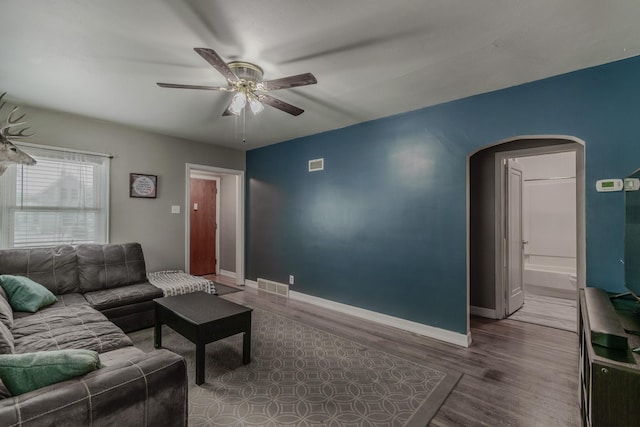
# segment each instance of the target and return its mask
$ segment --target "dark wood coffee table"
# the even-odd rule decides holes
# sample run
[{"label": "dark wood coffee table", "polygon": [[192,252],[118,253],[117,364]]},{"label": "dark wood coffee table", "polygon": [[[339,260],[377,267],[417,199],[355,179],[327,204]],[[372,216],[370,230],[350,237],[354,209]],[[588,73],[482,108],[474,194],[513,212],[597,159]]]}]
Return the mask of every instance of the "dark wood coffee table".
[{"label": "dark wood coffee table", "polygon": [[205,292],[194,292],[180,295],[154,299],[155,305],[155,348],[161,348],[162,324],[165,324],[192,342],[196,345],[196,385],[204,383],[205,348],[206,344],[243,332],[243,364],[249,364],[251,357],[251,315],[252,309],[223,299]]}]

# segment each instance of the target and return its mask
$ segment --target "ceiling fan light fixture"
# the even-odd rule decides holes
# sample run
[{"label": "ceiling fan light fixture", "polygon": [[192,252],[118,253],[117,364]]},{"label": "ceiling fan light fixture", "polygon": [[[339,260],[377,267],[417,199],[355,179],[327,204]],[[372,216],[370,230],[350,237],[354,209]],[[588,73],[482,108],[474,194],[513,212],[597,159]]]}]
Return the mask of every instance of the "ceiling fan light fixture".
[{"label": "ceiling fan light fixture", "polygon": [[263,74],[263,70],[258,66],[254,64],[248,62],[242,61],[234,61],[227,63],[227,65],[239,79],[243,79],[249,81],[258,82],[262,81]]},{"label": "ceiling fan light fixture", "polygon": [[229,111],[233,114],[238,115],[242,112],[243,108],[245,107],[247,98],[245,94],[241,92],[237,92],[234,96],[229,107]]},{"label": "ceiling fan light fixture", "polygon": [[216,86],[164,83],[158,82],[157,85],[164,88],[194,89],[201,90],[212,90],[220,92],[230,92],[235,94],[232,99],[229,106],[223,112],[223,116],[242,114],[248,101],[254,115],[259,113],[264,109],[265,104],[295,116],[302,114],[304,110],[279,99],[263,93],[279,90],[315,84],[318,80],[310,73],[306,73],[275,79],[264,81],[262,68],[252,63],[241,61],[225,62],[213,49],[197,47],[193,48],[201,57],[227,79],[227,87]]},{"label": "ceiling fan light fixture", "polygon": [[264,106],[259,100],[254,97],[250,97],[249,100],[249,105],[253,114],[255,115],[263,111],[264,110]]}]

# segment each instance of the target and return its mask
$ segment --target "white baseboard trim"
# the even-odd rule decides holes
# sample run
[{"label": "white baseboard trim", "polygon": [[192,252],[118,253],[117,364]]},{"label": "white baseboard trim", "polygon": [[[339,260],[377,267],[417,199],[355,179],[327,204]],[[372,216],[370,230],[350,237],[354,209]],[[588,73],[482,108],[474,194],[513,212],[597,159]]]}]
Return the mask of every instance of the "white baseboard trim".
[{"label": "white baseboard trim", "polygon": [[466,335],[407,320],[361,308],[328,300],[294,291],[290,291],[289,295],[291,299],[297,300],[313,304],[327,309],[336,311],[364,319],[411,332],[446,342],[464,347],[468,347],[470,343],[470,337]]},{"label": "white baseboard trim", "polygon": [[[312,304],[320,307],[350,315],[378,323],[415,333],[449,343],[464,347],[469,347],[471,340],[471,336],[450,331],[403,319],[345,304],[317,297],[294,291],[289,291],[289,298],[292,299]],[[245,286],[258,289],[258,282],[246,279]]]},{"label": "white baseboard trim", "polygon": [[219,274],[223,276],[229,277],[235,279],[236,277],[236,273],[234,272],[229,271],[221,269],[220,270]]},{"label": "white baseboard trim", "polygon": [[482,307],[472,306],[470,306],[470,314],[472,315],[493,319],[497,319],[496,314],[496,310],[494,309],[490,309]]}]

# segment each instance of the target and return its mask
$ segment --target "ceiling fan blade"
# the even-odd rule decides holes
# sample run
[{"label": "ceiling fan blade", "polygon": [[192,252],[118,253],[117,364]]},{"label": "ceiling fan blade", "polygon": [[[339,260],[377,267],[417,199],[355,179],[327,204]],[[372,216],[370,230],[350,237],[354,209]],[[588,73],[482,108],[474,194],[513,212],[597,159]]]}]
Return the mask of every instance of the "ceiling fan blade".
[{"label": "ceiling fan blade", "polygon": [[171,88],[188,89],[209,90],[222,91],[227,91],[227,88],[212,86],[192,85],[178,84],[166,83],[162,83],[158,82],[157,85],[164,88]]},{"label": "ceiling fan blade", "polygon": [[205,48],[193,48],[199,54],[211,65],[225,77],[228,81],[235,82],[239,80],[238,76],[231,70],[225,62],[213,49]]},{"label": "ceiling fan blade", "polygon": [[282,78],[262,82],[262,86],[265,91],[270,91],[301,86],[316,84],[317,82],[315,76],[311,73],[306,73],[298,75]]},{"label": "ceiling fan blade", "polygon": [[292,105],[285,102],[279,99],[272,97],[268,95],[260,95],[258,99],[261,102],[283,111],[292,115],[297,116],[303,113],[304,110]]}]

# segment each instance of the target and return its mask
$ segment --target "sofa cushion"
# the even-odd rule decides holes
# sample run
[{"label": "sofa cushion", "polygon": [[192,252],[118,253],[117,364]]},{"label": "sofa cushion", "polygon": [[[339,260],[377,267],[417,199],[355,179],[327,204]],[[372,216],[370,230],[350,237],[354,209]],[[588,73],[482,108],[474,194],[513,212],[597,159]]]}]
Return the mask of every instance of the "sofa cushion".
[{"label": "sofa cushion", "polygon": [[13,396],[21,394],[88,373],[100,367],[100,360],[97,352],[89,350],[71,349],[65,350],[18,354],[0,355],[0,377],[7,388]]},{"label": "sofa cushion", "polygon": [[[82,305],[86,306],[90,306],[89,302],[85,298],[83,294],[79,293],[68,293],[70,294],[57,295],[57,302],[45,308],[47,309],[60,308]],[[33,313],[19,312],[13,312],[14,319],[17,319],[30,316]]]},{"label": "sofa cushion", "polygon": [[7,294],[0,285],[0,322],[4,323],[10,330],[13,326],[14,317],[13,314],[13,310],[9,303]]},{"label": "sofa cushion", "polygon": [[55,295],[44,286],[24,276],[0,275],[0,284],[7,294],[11,306],[15,311],[36,312],[41,308],[52,304],[57,301]]},{"label": "sofa cushion", "polygon": [[12,333],[9,329],[4,323],[0,322],[0,354],[9,354],[14,353],[15,349],[14,344],[14,338]]},{"label": "sofa cushion", "polygon": [[150,301],[155,298],[159,298],[163,296],[162,290],[148,283],[142,283],[123,287],[84,293],[84,296],[91,306],[99,310],[102,310],[141,302]]},{"label": "sofa cushion", "polygon": [[0,400],[5,399],[11,397],[11,394],[4,384],[0,378]]},{"label": "sofa cushion", "polygon": [[89,302],[85,298],[83,294],[79,293],[68,293],[70,294],[58,295],[57,298],[57,302],[46,308],[57,308],[75,306],[80,305],[84,305],[88,306]]},{"label": "sofa cushion", "polygon": [[0,274],[5,274],[25,276],[45,286],[56,295],[80,291],[79,285],[75,249],[69,245],[62,245],[52,248],[16,249],[7,249],[0,251]]},{"label": "sofa cushion", "polygon": [[127,243],[125,244],[91,245],[79,245],[76,249],[77,253],[78,271],[80,287],[83,293],[119,287],[139,283],[146,282],[146,270],[144,258],[141,246],[137,243]]},{"label": "sofa cushion", "polygon": [[121,306],[103,310],[100,311],[112,322],[126,333],[151,327],[155,324],[155,304],[153,300]]},{"label": "sofa cushion", "polygon": [[15,352],[19,353],[76,348],[93,350],[100,353],[132,345],[130,338],[125,335],[123,331],[111,322],[101,313],[87,305],[74,306],[55,308],[48,308],[26,317],[15,319],[14,323],[13,334],[15,342]]},{"label": "sofa cushion", "polygon": [[120,365],[124,364],[137,357],[142,356],[145,354],[142,350],[134,346],[130,346],[126,347],[99,354],[100,362],[103,367],[108,366],[113,366]]},{"label": "sofa cushion", "polygon": [[136,357],[124,364],[98,369],[81,377],[51,385],[25,394],[0,401],[0,425],[5,426],[25,427],[44,426],[124,426],[135,425],[158,426],[187,426],[188,408],[187,398],[188,388],[186,364],[182,357],[167,350],[161,349]]}]

